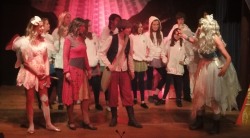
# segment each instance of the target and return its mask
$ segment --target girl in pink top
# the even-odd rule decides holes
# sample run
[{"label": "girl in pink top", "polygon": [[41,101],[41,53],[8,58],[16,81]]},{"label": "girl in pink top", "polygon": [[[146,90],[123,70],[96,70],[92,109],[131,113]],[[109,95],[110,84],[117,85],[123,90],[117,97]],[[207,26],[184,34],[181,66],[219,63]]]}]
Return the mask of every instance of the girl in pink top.
[{"label": "girl in pink top", "polygon": [[76,127],[73,120],[73,111],[74,103],[78,101],[81,101],[81,106],[83,123],[82,124],[83,128],[94,130],[98,129],[97,128],[90,124],[89,115],[88,116],[89,96],[90,92],[89,91],[89,87],[88,80],[91,76],[91,70],[88,61],[86,50],[86,46],[84,41],[86,32],[86,28],[84,20],[81,18],[75,18],[71,23],[69,27],[68,34],[68,35],[65,39],[63,50],[63,69],[65,77],[64,76],[63,89],[62,96],[63,102],[67,107],[67,111],[69,119],[68,126],[71,129],[75,131]]}]

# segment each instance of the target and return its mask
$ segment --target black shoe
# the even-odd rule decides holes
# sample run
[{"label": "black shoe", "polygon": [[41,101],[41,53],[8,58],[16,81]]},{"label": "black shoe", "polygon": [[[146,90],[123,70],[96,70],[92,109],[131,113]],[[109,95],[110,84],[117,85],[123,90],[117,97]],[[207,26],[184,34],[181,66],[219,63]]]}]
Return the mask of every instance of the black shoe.
[{"label": "black shoe", "polygon": [[58,105],[58,110],[63,110],[64,109],[64,105]]},{"label": "black shoe", "polygon": [[132,126],[138,128],[143,128],[143,126],[139,123],[137,121],[133,120],[134,121],[129,121],[128,124],[128,126]]},{"label": "black shoe", "polygon": [[191,97],[184,97],[183,100],[188,102],[192,102],[192,101]]},{"label": "black shoe", "polygon": [[141,107],[147,109],[150,108],[145,104],[147,103],[143,103],[142,102]]},{"label": "black shoe", "polygon": [[161,105],[165,105],[166,100],[160,99],[155,103],[156,106]]},{"label": "black shoe", "polygon": [[203,120],[203,116],[199,115],[197,115],[195,121],[194,123],[193,121],[193,123],[189,125],[189,129],[192,130],[196,130],[204,128],[203,127],[204,121]]},{"label": "black shoe", "polygon": [[133,106],[126,106],[127,113],[129,118],[128,125],[131,126],[138,128],[142,128],[142,125],[136,121],[134,114],[134,110]]},{"label": "black shoe", "polygon": [[117,124],[117,118],[112,118],[110,123],[109,126],[111,127],[115,127]]},{"label": "black shoe", "polygon": [[83,121],[82,123],[82,127],[85,129],[93,130],[97,130],[97,128],[92,125],[84,123]]},{"label": "black shoe", "polygon": [[157,94],[156,96],[154,93],[153,97],[153,101],[156,102],[160,99],[159,98]]},{"label": "black shoe", "polygon": [[148,96],[148,101],[151,103],[155,102],[154,101],[153,96]]},{"label": "black shoe", "polygon": [[208,131],[209,134],[219,134],[220,130],[220,120],[213,120],[213,122],[212,126]]},{"label": "black shoe", "polygon": [[137,104],[137,100],[135,98],[133,102],[135,104]]},{"label": "black shoe", "polygon": [[103,109],[103,108],[100,104],[96,104],[95,106],[96,110],[102,111]]},{"label": "black shoe", "polygon": [[181,100],[177,100],[176,103],[177,107],[182,107],[183,106]]},{"label": "black shoe", "polygon": [[74,123],[70,122],[69,121],[67,126],[72,130],[76,130],[76,125]]},{"label": "black shoe", "polygon": [[112,117],[109,125],[111,127],[115,127],[117,124],[117,107],[111,107],[110,110],[111,108],[111,113]]}]

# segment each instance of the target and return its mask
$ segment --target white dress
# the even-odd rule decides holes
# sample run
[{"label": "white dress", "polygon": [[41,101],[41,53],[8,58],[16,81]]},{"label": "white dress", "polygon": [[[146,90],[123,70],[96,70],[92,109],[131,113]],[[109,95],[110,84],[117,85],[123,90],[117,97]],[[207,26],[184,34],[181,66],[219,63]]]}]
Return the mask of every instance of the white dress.
[{"label": "white dress", "polygon": [[[203,54],[199,62],[198,69],[197,67],[198,74],[196,79],[195,82],[193,94],[194,95],[193,100],[193,115],[205,105],[213,109],[214,110],[219,107],[220,110],[223,115],[227,110],[231,110],[233,108],[237,109],[236,97],[241,90],[235,69],[232,63],[231,63],[223,77],[219,77],[218,74],[220,72],[220,68],[222,67],[225,62],[225,60],[223,56],[218,56],[217,52],[213,52],[209,54]],[[215,102],[216,107],[212,106],[213,103],[213,106]]]},{"label": "white dress", "polygon": [[[46,41],[42,42],[37,45],[32,45],[29,40],[29,37],[21,37],[14,41],[13,46],[13,50],[17,51],[20,55],[19,59],[21,64],[20,69],[17,76],[17,85],[21,86],[22,85],[27,89],[33,88],[33,87],[38,91],[39,86],[42,90],[45,87],[49,87],[50,83],[51,82],[43,81],[44,82],[39,81],[38,77],[31,72],[22,65],[24,63],[29,64],[29,66],[33,68],[37,72],[49,75],[49,66],[47,50],[48,45],[52,44]],[[43,83],[42,85],[39,83]]]}]

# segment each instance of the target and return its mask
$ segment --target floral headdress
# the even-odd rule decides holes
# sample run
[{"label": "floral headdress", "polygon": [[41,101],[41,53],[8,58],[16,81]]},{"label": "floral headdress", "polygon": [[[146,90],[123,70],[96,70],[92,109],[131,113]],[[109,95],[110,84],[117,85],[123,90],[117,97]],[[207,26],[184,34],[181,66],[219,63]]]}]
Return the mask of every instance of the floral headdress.
[{"label": "floral headdress", "polygon": [[216,20],[213,19],[213,14],[209,15],[207,15],[203,18],[201,18],[199,24],[200,22],[201,28],[204,32],[205,30],[205,33],[208,33],[212,31],[212,33],[217,33],[219,30],[219,26]]},{"label": "floral headdress", "polygon": [[39,16],[35,16],[31,19],[31,23],[36,26],[36,25],[40,25],[38,24],[42,21],[40,17]]}]

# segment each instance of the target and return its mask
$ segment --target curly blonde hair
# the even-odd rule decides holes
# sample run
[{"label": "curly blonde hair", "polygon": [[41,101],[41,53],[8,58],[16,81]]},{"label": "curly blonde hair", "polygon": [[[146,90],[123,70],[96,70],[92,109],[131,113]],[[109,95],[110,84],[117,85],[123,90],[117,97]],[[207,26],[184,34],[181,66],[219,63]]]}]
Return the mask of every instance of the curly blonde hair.
[{"label": "curly blonde hair", "polygon": [[203,19],[202,17],[199,21],[200,26],[201,30],[201,32],[199,36],[198,43],[200,48],[198,49],[199,53],[208,54],[209,54],[216,51],[216,46],[214,41],[214,37],[215,35],[221,38],[220,29],[219,25],[217,21],[213,19],[213,15],[212,14],[210,15],[205,15]]}]

